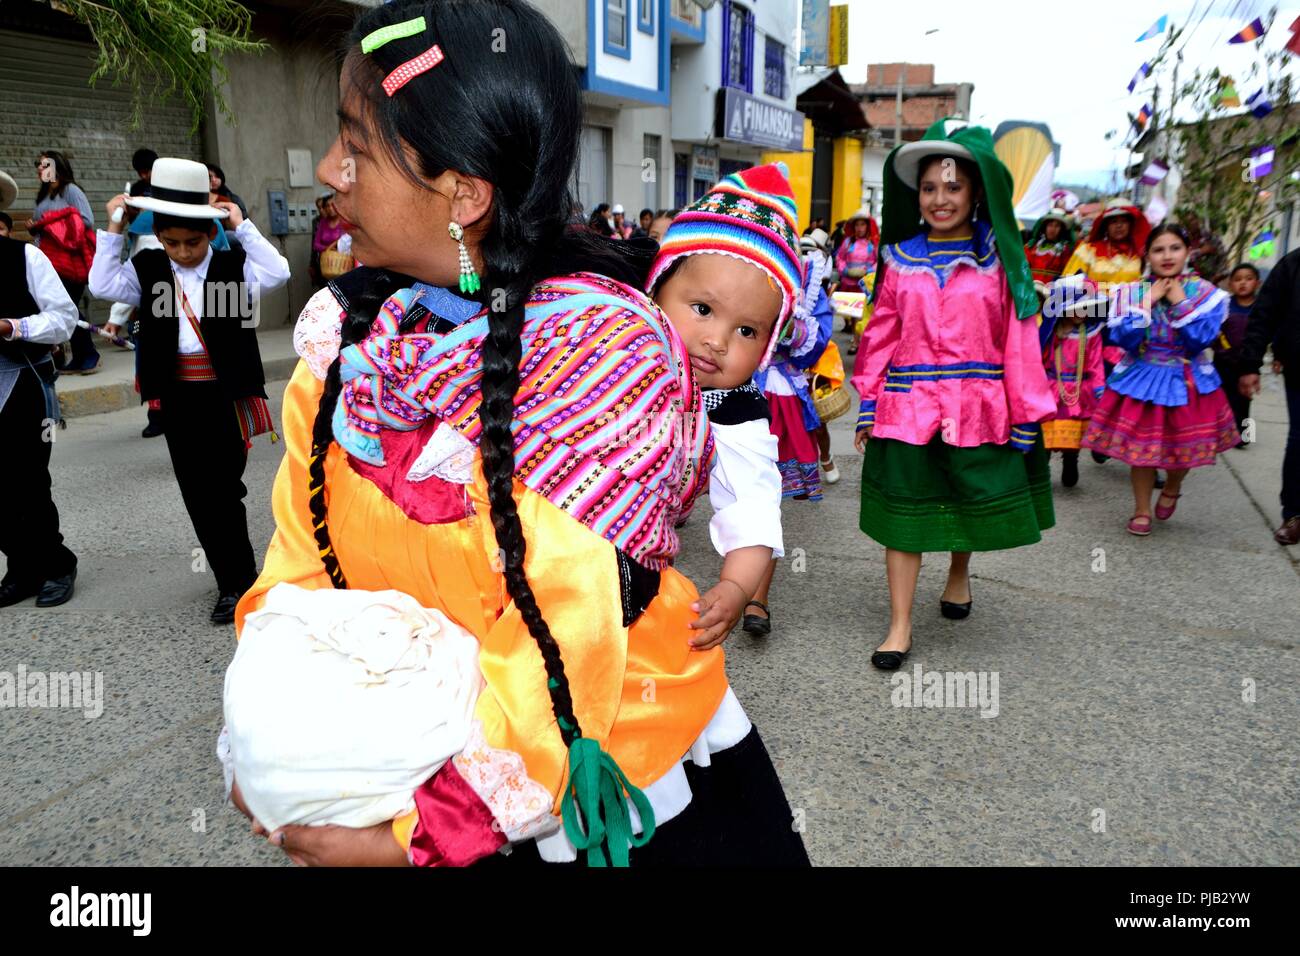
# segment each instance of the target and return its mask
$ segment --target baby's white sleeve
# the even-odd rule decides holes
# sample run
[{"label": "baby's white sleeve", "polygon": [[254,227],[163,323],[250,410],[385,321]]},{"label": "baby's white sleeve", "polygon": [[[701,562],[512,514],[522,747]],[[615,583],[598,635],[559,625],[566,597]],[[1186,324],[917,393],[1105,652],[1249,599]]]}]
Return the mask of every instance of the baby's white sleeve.
[{"label": "baby's white sleeve", "polygon": [[773,548],[773,557],[784,557],[781,521],[782,481],[777,465],[778,442],[764,418],[731,425],[711,424],[716,450],[710,471],[709,494],[714,514],[710,522],[710,535],[716,550],[723,555],[742,547],[764,546]]}]

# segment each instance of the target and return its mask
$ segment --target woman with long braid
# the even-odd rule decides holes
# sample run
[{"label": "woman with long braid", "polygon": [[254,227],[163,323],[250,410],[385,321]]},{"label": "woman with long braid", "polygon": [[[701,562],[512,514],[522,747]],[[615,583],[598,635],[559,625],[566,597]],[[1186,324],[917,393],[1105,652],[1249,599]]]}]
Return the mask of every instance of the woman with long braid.
[{"label": "woman with long braid", "polygon": [[[566,227],[582,116],[577,76],[555,27],[522,0],[399,0],[364,12],[349,38],[340,84],[340,134],[319,167],[364,267],[335,280],[309,302],[294,334],[301,361],[284,396],[285,455],[272,496],[277,525],[262,576],[238,608],[237,627],[264,604],[273,585],[402,591],[476,637],[483,682],[468,743],[415,791],[414,810],[371,828],[285,826],[269,835],[296,863],[337,864],[517,862],[807,864],[807,858],[770,759],[726,680],[721,649],[695,650],[690,641],[697,591],[671,564],[679,545],[674,530],[704,486],[712,439],[681,340],[652,302],[639,292],[650,262],[636,241],[615,244]],[[493,49],[503,32],[510,54]]]}]

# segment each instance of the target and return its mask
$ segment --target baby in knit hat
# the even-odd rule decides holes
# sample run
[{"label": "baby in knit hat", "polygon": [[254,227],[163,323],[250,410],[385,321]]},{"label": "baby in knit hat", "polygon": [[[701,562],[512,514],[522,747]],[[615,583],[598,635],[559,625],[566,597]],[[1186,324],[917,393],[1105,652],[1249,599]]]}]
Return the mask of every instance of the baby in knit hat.
[{"label": "baby in knit hat", "polygon": [[724,559],[719,582],[699,597],[693,646],[703,651],[722,642],[751,602],[774,558],[784,556],[780,516],[782,481],[777,465],[778,441],[770,430],[767,402],[751,377],[771,362],[776,346],[793,333],[803,271],[799,251],[795,203],[784,164],[769,164],[729,175],[698,201],[682,211],[670,225],[648,275],[647,289],[684,343],[696,380],[703,390],[716,450],[710,470],[709,495],[715,513],[709,525],[712,542]]}]

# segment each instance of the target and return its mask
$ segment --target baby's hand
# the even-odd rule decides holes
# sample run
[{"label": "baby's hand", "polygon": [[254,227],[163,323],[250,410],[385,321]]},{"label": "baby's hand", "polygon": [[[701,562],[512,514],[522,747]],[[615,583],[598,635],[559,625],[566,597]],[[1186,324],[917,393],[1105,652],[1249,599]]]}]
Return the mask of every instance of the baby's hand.
[{"label": "baby's hand", "polygon": [[724,579],[700,596],[699,600],[691,604],[691,609],[700,613],[700,617],[689,626],[703,632],[690,640],[693,650],[708,650],[722,643],[740,618],[749,597],[737,582]]}]

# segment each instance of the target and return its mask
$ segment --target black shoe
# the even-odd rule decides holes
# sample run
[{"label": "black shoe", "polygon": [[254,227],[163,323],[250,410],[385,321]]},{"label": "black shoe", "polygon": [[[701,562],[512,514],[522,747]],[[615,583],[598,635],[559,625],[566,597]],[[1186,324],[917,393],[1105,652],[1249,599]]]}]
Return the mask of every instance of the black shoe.
[{"label": "black shoe", "polygon": [[910,651],[877,651],[872,654],[871,659],[872,665],[881,670],[897,670],[910,652]]},{"label": "black shoe", "polygon": [[750,601],[746,604],[746,608],[751,605],[755,606],[763,610],[769,616],[763,617],[747,614],[743,616],[742,629],[753,636],[767,636],[771,631],[770,611],[767,605],[758,601]]},{"label": "black shoe", "polygon": [[1062,476],[1062,485],[1065,487],[1075,487],[1079,481],[1078,462],[1078,454],[1068,454],[1063,455]]},{"label": "black shoe", "polygon": [[971,613],[973,605],[973,601],[961,603],[951,602],[941,600],[940,605],[941,615],[945,618],[953,620],[959,620],[967,618]]},{"label": "black shoe", "polygon": [[1154,481],[1154,489],[1163,489],[1165,486],[1165,478],[1157,472]]},{"label": "black shoe", "polygon": [[70,574],[47,580],[40,589],[35,605],[42,608],[59,606],[69,601],[73,595],[76,576],[75,568]]},{"label": "black shoe", "polygon": [[0,607],[11,606],[38,594],[41,589],[41,583],[27,584],[19,582],[12,582],[7,584],[0,585]]},{"label": "black shoe", "polygon": [[160,436],[164,434],[164,430],[162,426],[150,420],[148,425],[142,430],[141,434],[143,438],[150,438]]},{"label": "black shoe", "polygon": [[1090,453],[1093,461],[1099,464],[1103,464],[1109,460],[1110,457],[1095,450]]},{"label": "black shoe", "polygon": [[210,616],[211,623],[219,625],[231,624],[234,620],[236,606],[243,593],[234,592],[221,592]]}]

